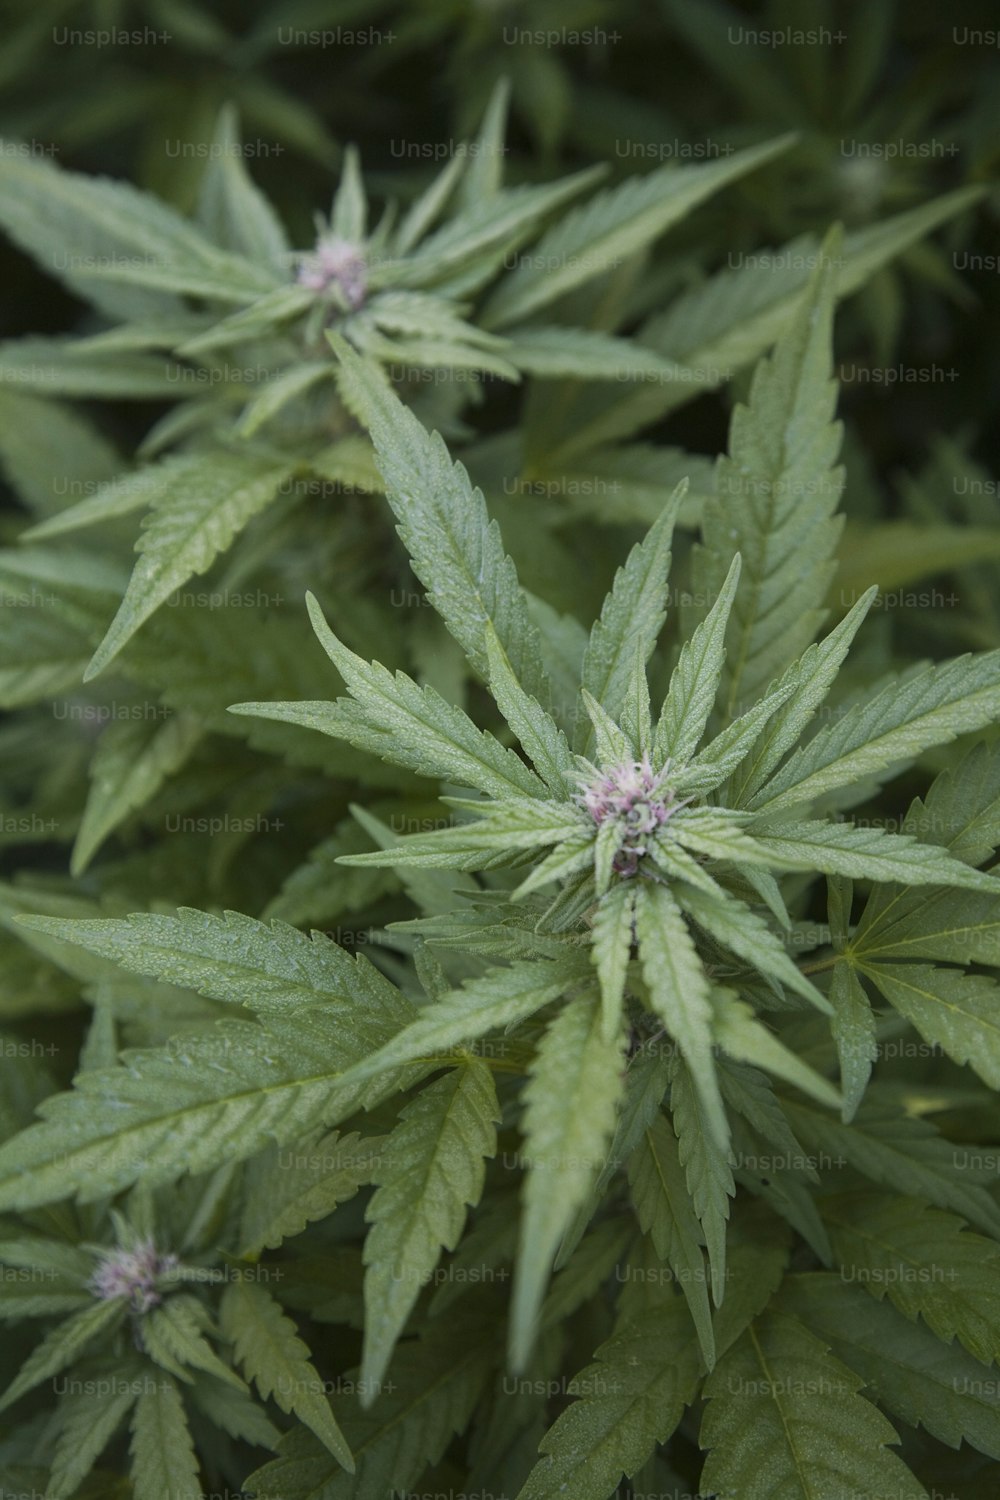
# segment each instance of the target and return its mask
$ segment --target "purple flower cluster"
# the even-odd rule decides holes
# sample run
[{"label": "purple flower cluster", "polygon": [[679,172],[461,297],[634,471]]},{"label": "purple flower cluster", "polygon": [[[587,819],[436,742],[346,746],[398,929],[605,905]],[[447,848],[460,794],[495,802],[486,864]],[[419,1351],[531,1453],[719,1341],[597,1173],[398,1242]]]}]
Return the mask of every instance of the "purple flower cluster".
[{"label": "purple flower cluster", "polygon": [[620,849],[614,860],[614,868],[621,875],[629,877],[637,873],[639,861],[646,852],[648,840],[669,818],[678,806],[671,790],[663,784],[670,767],[666,766],[657,774],[653,770],[647,753],[638,761],[627,761],[603,770],[596,778],[586,784],[578,800],[599,827],[612,818],[619,824],[621,835]]},{"label": "purple flower cluster", "polygon": [[360,247],[341,236],[321,236],[313,253],[303,256],[297,274],[297,283],[310,290],[323,293],[333,286],[339,289],[348,308],[354,312],[364,303],[367,290],[367,266]]},{"label": "purple flower cluster", "polygon": [[134,1311],[143,1314],[160,1303],[161,1297],[155,1286],[156,1278],[178,1266],[178,1257],[172,1254],[161,1255],[152,1240],[144,1240],[131,1250],[120,1248],[102,1255],[90,1283],[93,1294],[102,1300],[129,1297]]}]

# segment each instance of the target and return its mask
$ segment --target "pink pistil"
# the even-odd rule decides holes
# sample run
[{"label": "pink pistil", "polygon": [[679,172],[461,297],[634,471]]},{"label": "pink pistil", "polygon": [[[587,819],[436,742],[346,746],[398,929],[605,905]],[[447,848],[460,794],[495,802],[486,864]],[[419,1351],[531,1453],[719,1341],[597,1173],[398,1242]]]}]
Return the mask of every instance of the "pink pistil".
[{"label": "pink pistil", "polygon": [[672,792],[663,783],[668,767],[654,774],[648,755],[644,754],[640,761],[626,761],[604,770],[585,786],[577,800],[599,827],[611,818],[621,826],[621,844],[614,861],[614,870],[629,878],[637,872],[639,860],[646,853],[649,838],[667,821],[677,806]]},{"label": "pink pistil", "polygon": [[178,1266],[178,1256],[171,1254],[161,1255],[151,1239],[139,1243],[133,1250],[117,1249],[102,1255],[89,1284],[94,1295],[104,1301],[127,1296],[135,1312],[144,1313],[159,1304],[161,1297],[155,1285],[157,1277]]},{"label": "pink pistil", "polygon": [[302,256],[297,276],[298,284],[312,291],[323,292],[334,286],[339,289],[349,310],[356,310],[363,304],[367,290],[367,266],[360,247],[340,236],[321,236],[313,253]]}]

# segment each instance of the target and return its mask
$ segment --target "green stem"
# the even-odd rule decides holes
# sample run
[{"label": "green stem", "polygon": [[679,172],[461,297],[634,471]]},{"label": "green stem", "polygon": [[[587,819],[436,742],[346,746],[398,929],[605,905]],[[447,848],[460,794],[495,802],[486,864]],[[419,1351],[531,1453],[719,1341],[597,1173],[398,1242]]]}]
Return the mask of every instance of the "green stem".
[{"label": "green stem", "polygon": [[801,972],[807,976],[833,968],[840,958],[840,954],[835,954],[821,961],[803,966]]}]

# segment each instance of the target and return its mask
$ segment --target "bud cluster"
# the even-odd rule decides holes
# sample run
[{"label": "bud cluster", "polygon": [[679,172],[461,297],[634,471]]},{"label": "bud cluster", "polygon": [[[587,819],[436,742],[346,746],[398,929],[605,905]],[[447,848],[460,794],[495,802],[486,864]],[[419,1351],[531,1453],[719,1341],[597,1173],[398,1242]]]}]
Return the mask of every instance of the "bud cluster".
[{"label": "bud cluster", "polygon": [[102,1255],[89,1285],[95,1296],[104,1301],[127,1296],[135,1313],[144,1313],[159,1304],[161,1297],[156,1285],[157,1278],[176,1268],[179,1262],[175,1254],[160,1254],[151,1238],[140,1242],[132,1249],[117,1248]]},{"label": "bud cluster", "polygon": [[334,287],[339,292],[347,309],[354,312],[363,304],[367,290],[367,268],[361,247],[339,235],[320,235],[313,253],[302,256],[297,275],[298,284],[310,290],[323,293]]},{"label": "bud cluster", "polygon": [[626,878],[637,874],[639,862],[647,851],[649,840],[683,803],[678,803],[671,788],[664,784],[670,763],[654,773],[647,752],[639,761],[626,761],[600,771],[593,779],[586,782],[577,800],[599,827],[612,819],[618,824],[620,835],[619,850],[612,865],[616,872]]}]

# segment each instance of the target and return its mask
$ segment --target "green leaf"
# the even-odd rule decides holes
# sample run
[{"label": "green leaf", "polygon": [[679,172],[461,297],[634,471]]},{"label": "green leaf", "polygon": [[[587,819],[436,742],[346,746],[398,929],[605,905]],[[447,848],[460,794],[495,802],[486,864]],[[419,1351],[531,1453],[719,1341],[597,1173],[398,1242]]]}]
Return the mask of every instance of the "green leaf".
[{"label": "green leaf", "polygon": [[577,771],[568,743],[556,723],[538,702],[521,687],[492,625],[487,624],[485,636],[489,667],[489,687],[498,707],[540,776],[555,796],[565,796],[573,791],[577,783]]},{"label": "green leaf", "polygon": [[[612,442],[662,419],[667,413],[730,380],[737,370],[756,362],[795,321],[808,294],[806,284],[824,252],[818,238],[807,234],[774,251],[764,251],[736,269],[723,269],[674,298],[666,311],[655,313],[639,330],[640,343],[689,370],[685,381],[596,388],[576,403],[556,442],[554,457],[560,463],[581,450]],[[836,290],[838,298],[859,289],[883,266],[942,223],[970,208],[984,190],[969,186],[848,234],[836,262]]]},{"label": "green leaf", "polygon": [[174,490],[157,495],[136,548],[141,553],[118,612],[84,675],[88,681],[105,669],[145,621],[193,575],[204,573],[251,519],[271,501],[283,480],[294,471],[292,462],[266,463],[259,457],[240,457],[220,453],[205,461],[196,486],[186,474]]},{"label": "green leaf", "polygon": [[726,1286],[726,1227],[729,1216],[729,1199],[736,1191],[727,1153],[720,1148],[708,1129],[701,1103],[687,1067],[681,1058],[675,1056],[671,1061],[670,1117],[678,1145],[678,1153],[694,1212],[701,1225],[709,1258],[714,1304],[721,1307]]},{"label": "green leaf", "polygon": [[867,909],[852,939],[851,954],[859,964],[881,965],[883,960],[902,959],[936,959],[959,963],[975,962],[996,967],[1000,961],[1000,897],[947,889],[919,890],[912,895],[904,889],[896,898],[888,914],[897,920],[881,923],[877,909],[873,920],[866,922]]},{"label": "green leaf", "polygon": [[[720,1081],[726,1101],[739,1119],[738,1129],[745,1140],[744,1121],[767,1145],[776,1147],[781,1156],[789,1160],[804,1161],[804,1152],[794,1135],[769,1077],[758,1069],[723,1057],[720,1066]],[[806,1166],[805,1172],[811,1182],[819,1181],[814,1171]]]},{"label": "green leaf", "polygon": [[834,1012],[831,1026],[840,1066],[843,1095],[842,1118],[846,1124],[853,1119],[866,1090],[873,1065],[878,1055],[875,1021],[868,997],[852,965],[846,962],[836,962],[828,996]]},{"label": "green leaf", "polygon": [[445,208],[459,180],[463,175],[468,161],[467,156],[455,154],[428,186],[414,201],[406,213],[396,233],[393,247],[396,255],[401,258],[406,256],[430,230]]},{"label": "green leaf", "polygon": [[179,1389],[169,1374],[160,1374],[153,1390],[144,1389],[136,1403],[132,1420],[131,1475],[135,1500],[164,1500],[165,1495],[174,1500],[202,1500],[200,1466],[195,1454]]},{"label": "green leaf", "polygon": [[807,1063],[786,1047],[756,1018],[750,1006],[727,990],[716,987],[712,992],[715,1033],[719,1044],[731,1058],[766,1070],[785,1080],[823,1104],[839,1107],[841,1100],[837,1090],[810,1067]]},{"label": "green leaf", "polygon": [[[15,1239],[0,1241],[0,1259],[5,1265],[35,1270],[49,1279],[75,1284],[82,1291],[93,1271],[93,1260],[84,1249],[39,1237],[23,1235]],[[92,1295],[88,1292],[83,1293],[89,1302]]]},{"label": "green leaf", "polygon": [[832,791],[895,773],[929,746],[948,743],[959,735],[989,725],[1000,713],[1000,650],[965,656],[905,674],[819,731],[811,741],[796,752],[750,802],[751,807],[773,813],[811,801]]},{"label": "green leaf", "polygon": [[678,662],[671,676],[668,691],[655,732],[654,753],[657,765],[668,759],[686,765],[701,741],[714,706],[725,660],[725,636],[730,613],[740,576],[742,558],[736,553],[722,588],[709,613],[682,648]]},{"label": "green leaf", "polygon": [[[785,1100],[782,1104],[794,1132],[807,1150],[839,1166],[846,1163],[880,1186],[927,1200],[941,1208],[950,1209],[1000,1239],[1000,1213],[983,1182],[990,1174],[963,1163],[962,1174],[956,1172],[956,1146],[941,1136],[928,1121],[899,1115],[888,1107],[865,1103],[849,1127],[804,1105]],[[962,1148],[966,1158],[975,1157],[975,1152]]]},{"label": "green leaf", "polygon": [[241,1380],[215,1354],[202,1332],[204,1313],[203,1305],[193,1296],[173,1295],[145,1314],[139,1336],[151,1357],[181,1379],[188,1380],[187,1367],[205,1372],[241,1390],[246,1389]]},{"label": "green leaf", "polygon": [[790,1236],[786,1227],[763,1203],[748,1201],[744,1198],[736,1203],[729,1235],[725,1301],[716,1313],[714,1327],[717,1353],[720,1358],[765,1309],[784,1280],[788,1261]]},{"label": "green leaf", "polygon": [[636,1321],[623,1321],[595,1353],[594,1361],[569,1383],[568,1393],[576,1397],[541,1440],[541,1457],[516,1500],[599,1500],[603,1500],[618,1487],[622,1474],[633,1477],[659,1443],[665,1443],[681,1419],[685,1407],[694,1399],[700,1377],[698,1353],[683,1303],[675,1298]]},{"label": "green leaf", "polygon": [[[370,362],[398,367],[444,369],[451,373],[460,370],[483,371],[513,382],[520,380],[519,371],[510,361],[491,350],[483,349],[479,341],[471,338],[449,338],[438,335],[436,329],[425,336],[385,336],[362,321],[352,332],[353,339],[363,355],[370,356]],[[343,393],[346,378],[341,374],[338,382]]]},{"label": "green leaf", "polygon": [[187,760],[202,737],[202,728],[194,719],[175,716],[165,722],[154,720],[122,721],[108,725],[100,738],[91,766],[91,784],[71,858],[71,873],[77,875],[83,872],[102,843],[131,813],[145,805]]},{"label": "green leaf", "polygon": [[753,865],[769,865],[775,861],[743,831],[748,819],[743,815],[710,805],[705,805],[683,811],[668,827],[674,837],[672,841],[662,838],[650,847],[656,858],[658,851],[669,857],[668,862],[680,859],[681,863],[669,872],[713,896],[718,883],[704,873],[697,875],[698,863],[684,858],[685,850],[691,850],[694,855],[730,862],[741,868]]},{"label": "green leaf", "polygon": [[[527,876],[511,894],[511,901],[516,902],[524,899],[531,893],[554,880],[567,880],[590,870],[594,863],[595,853],[594,835],[587,829],[577,835],[564,841]],[[572,897],[574,892],[567,887],[562,894]]]},{"label": "green leaf", "polygon": [[[601,615],[592,628],[584,656],[581,684],[611,719],[618,718],[624,703],[635,656],[639,656],[644,664],[651,656],[665,618],[673,531],[684,489],[680,487],[641,542],[633,547],[625,564],[617,570],[614,583],[603,604]],[[594,738],[583,699],[578,707],[573,747],[586,755]]]},{"label": "green leaf", "polygon": [[372,1180],[382,1144],[381,1137],[362,1139],[356,1132],[342,1137],[335,1133],[316,1132],[302,1138],[285,1150],[273,1147],[254,1158],[247,1166],[245,1198],[240,1226],[240,1258],[255,1258],[266,1248],[277,1248],[284,1240],[302,1232],[309,1223],[326,1218],[340,1204],[351,1199],[362,1185]]},{"label": "green leaf", "polygon": [[631,758],[636,748],[629,740],[624,731],[586,688],[581,688],[582,705],[590,721],[598,760],[603,766],[611,766]]},{"label": "green leaf", "polygon": [[788,667],[777,685],[779,690],[791,685],[792,692],[771,718],[747,759],[733,774],[724,801],[736,807],[746,806],[787,752],[796,746],[830,689],[853,641],[877,594],[872,588],[860,598],[845,618],[821,641],[810,645],[800,658]]},{"label": "green leaf", "polygon": [[[120,590],[125,581],[125,573],[115,561],[94,551],[79,549],[72,552],[42,547],[20,547],[16,550],[0,552],[0,574],[9,588],[16,591],[32,584],[36,586],[24,600],[20,599],[10,607],[37,612],[43,609],[72,627],[81,635],[91,633],[96,627],[96,610],[105,606],[106,598]],[[28,630],[27,617],[22,616],[21,630]],[[51,592],[46,596],[40,593],[43,586]]]},{"label": "green leaf", "polygon": [[70,1391],[61,1398],[59,1409],[60,1432],[53,1450],[47,1490],[50,1500],[69,1500],[89,1473],[135,1401],[143,1378],[149,1379],[148,1371],[137,1361],[118,1361],[96,1372],[89,1380],[81,1381],[82,1389]]},{"label": "green leaf", "polygon": [[371,992],[364,1005],[349,1004],[354,1021],[349,1029],[342,1009],[314,1007],[287,1019],[275,1016],[267,1027],[231,1021],[166,1047],[127,1054],[122,1067],[79,1073],[74,1090],[46,1100],[43,1120],[0,1149],[0,1205],[30,1207],[76,1194],[88,1201],[116,1192],[141,1178],[150,1187],[251,1156],[276,1141],[283,1146],[321,1124],[332,1124],[411,1081],[410,1075],[388,1074],[373,1087],[342,1082],[351,1065],[381,1045],[399,1029],[399,1010],[387,1010]]},{"label": "green leaf", "polygon": [[184,367],[164,358],[139,353],[129,356],[80,347],[76,341],[58,338],[29,337],[0,344],[0,382],[17,386],[38,395],[73,397],[94,400],[102,397],[124,400],[176,400]]},{"label": "green leaf", "polygon": [[538,242],[530,259],[505,278],[484,311],[485,326],[503,326],[526,317],[642,249],[711,194],[789,148],[794,137],[784,136],[721,161],[695,166],[665,166],[645,176],[633,176],[620,185],[608,189],[565,216]]},{"label": "green leaf", "polygon": [[465,208],[493,198],[501,191],[504,175],[505,155],[508,149],[505,143],[508,119],[511,89],[510,80],[501,77],[494,85],[484,114],[479,134],[471,148],[468,165],[460,187],[460,201]]},{"label": "green leaf", "polygon": [[528,1169],[524,1189],[520,1242],[512,1297],[510,1355],[513,1366],[521,1372],[528,1361],[536,1333],[538,1316],[555,1254],[563,1235],[583,1201],[593,1179],[603,1166],[623,1085],[623,1035],[611,1046],[603,1040],[601,1006],[595,999],[579,998],[565,1005],[546,1030],[531,1067],[531,1077],[525,1091],[523,1126]]},{"label": "green leaf", "polygon": [[829,939],[838,957],[842,956],[848,944],[854,895],[854,883],[846,877],[836,876],[827,879],[827,911]]},{"label": "green leaf", "polygon": [[737,1494],[744,1500],[762,1500],[778,1494],[790,1500],[820,1500],[825,1497],[881,1493],[897,1500],[926,1500],[926,1491],[899,1459],[885,1447],[899,1441],[896,1432],[876,1408],[857,1394],[864,1380],[828,1352],[827,1345],[790,1316],[771,1312],[758,1319],[720,1360],[704,1391],[709,1400],[700,1434],[701,1447],[711,1450],[700,1485],[706,1493]]},{"label": "green leaf", "polygon": [[19,1372],[0,1398],[0,1410],[4,1410],[25,1394],[75,1361],[86,1347],[96,1338],[109,1335],[125,1316],[125,1306],[123,1298],[104,1301],[92,1301],[90,1305],[59,1324],[33,1350]]},{"label": "green leaf", "polygon": [[701,795],[716,788],[732,774],[751,751],[771,718],[791,696],[794,690],[792,683],[781,684],[747,711],[735,719],[696,755],[674,778],[674,785],[678,791]]},{"label": "green leaf", "polygon": [[313,305],[315,294],[304,287],[294,284],[280,286],[259,297],[248,306],[222,319],[205,331],[197,331],[177,345],[175,352],[179,358],[195,358],[272,333],[276,327],[304,313]]},{"label": "green leaf", "polygon": [[482,1192],[486,1158],[496,1154],[496,1125],[500,1114],[490,1069],[481,1061],[472,1057],[427,1087],[402,1111],[399,1123],[387,1139],[374,1173],[377,1188],[365,1214],[371,1226],[365,1242],[365,1339],[361,1378],[365,1389],[364,1404],[369,1406],[377,1393],[398,1338],[421,1291],[431,1278],[443,1248],[454,1251],[465,1224],[467,1207],[476,1205]]},{"label": "green leaf", "polygon": [[907,1324],[893,1308],[884,1304],[875,1307],[857,1288],[845,1285],[839,1276],[813,1273],[788,1278],[781,1292],[781,1307],[795,1314],[817,1335],[877,1394],[880,1404],[914,1427],[920,1425],[946,1445],[958,1449],[963,1439],[993,1458],[1000,1457],[1000,1406],[995,1381],[985,1377],[982,1367],[960,1349],[947,1349],[924,1327]]},{"label": "green leaf", "polygon": [[349,1473],[355,1472],[354,1460],[325,1395],[323,1382],[308,1357],[308,1350],[297,1335],[295,1326],[261,1284],[242,1279],[227,1285],[220,1307],[220,1321],[224,1334],[233,1344],[236,1358],[265,1399],[272,1397],[283,1411],[294,1414],[322,1443]]},{"label": "green leaf", "polygon": [[367,206],[357,150],[352,145],[345,151],[340,178],[331,213],[331,228],[334,234],[356,243],[364,239],[367,222]]},{"label": "green leaf", "polygon": [[659,1113],[669,1083],[669,1059],[654,1042],[652,1048],[641,1050],[628,1061],[625,1073],[625,1088],[608,1156],[572,1224],[565,1234],[556,1264],[561,1268],[569,1262],[595,1213],[603,1201],[610,1182],[619,1168],[637,1147],[646,1129]]},{"label": "green leaf", "polygon": [[561,1265],[553,1278],[551,1289],[544,1302],[539,1325],[543,1331],[557,1327],[599,1292],[634,1242],[634,1227],[626,1221],[616,1223],[609,1220],[596,1225],[567,1257],[560,1252]]},{"label": "green leaf", "polygon": [[708,980],[678,905],[665,886],[643,883],[636,894],[636,931],[644,978],[650,993],[650,1005],[682,1052],[700,1097],[711,1132],[721,1149],[728,1147],[729,1132],[713,1060],[712,1012]]},{"label": "green leaf", "polygon": [[1000,1348],[1000,1246],[985,1237],[968,1231],[963,1220],[912,1197],[869,1193],[854,1193],[823,1198],[821,1206],[843,1279],[863,1287],[879,1302],[887,1296],[911,1322],[921,1317],[938,1339],[950,1344],[956,1337],[977,1360],[987,1365],[996,1362]]},{"label": "green leaf", "polygon": [[246,1391],[205,1376],[196,1375],[189,1391],[192,1404],[211,1421],[214,1426],[234,1438],[275,1451],[281,1435],[260,1406]]},{"label": "green leaf", "polygon": [[372,493],[382,493],[382,479],[375,465],[373,450],[368,439],[360,434],[351,434],[336,440],[310,457],[309,468],[324,479],[351,489]]},{"label": "green leaf", "polygon": [[[482,837],[485,844],[506,845],[511,848],[534,848],[572,837],[580,833],[583,820],[579,809],[567,800],[533,800],[511,797],[493,804],[484,804],[481,800],[443,796],[442,801],[455,808],[478,815],[476,821],[437,831],[449,835],[464,832],[469,838]],[[405,849],[409,839],[400,842]]]},{"label": "green leaf", "polygon": [[173,273],[197,285],[200,278],[228,278],[230,287],[240,280],[246,283],[248,297],[267,290],[272,281],[243,259],[222,253],[162,202],[124,183],[67,172],[35,156],[5,152],[0,165],[0,221],[17,244],[34,256],[43,268],[58,275],[68,286],[114,318],[143,317],[149,310],[162,314],[176,306],[173,296],[151,295],[127,284],[139,271]]},{"label": "green leaf", "polygon": [[685,374],[676,367],[630,340],[590,330],[560,326],[527,326],[508,329],[503,347],[506,358],[520,371],[545,379],[620,380],[668,380]]},{"label": "green leaf", "polygon": [[993,1089],[1000,1088],[1000,991],[995,981],[986,977],[927,964],[912,965],[895,963],[866,965],[862,970],[898,1013],[906,1017],[925,1040],[943,1051],[957,1063],[967,1064]]},{"label": "green leaf", "polygon": [[333,369],[328,361],[296,363],[260,385],[260,389],[247,404],[236,426],[236,432],[243,438],[253,437],[261,428],[289,404],[323,381],[333,378]]},{"label": "green leaf", "polygon": [[676,893],[678,901],[690,917],[717,941],[769,978],[779,982],[821,1009],[829,1009],[826,1000],[790,958],[781,941],[754,910],[721,890],[712,894],[687,886],[678,886]]},{"label": "green leaf", "polygon": [[[151,318],[133,322],[126,322],[74,340],[65,346],[67,354],[124,354],[142,351],[172,351],[181,341],[186,340],[194,329],[202,326],[202,315],[174,315],[169,318]],[[180,368],[170,373],[173,381],[206,378],[204,374]],[[148,436],[139,447],[140,452],[146,451]]]},{"label": "green leaf", "polygon": [[915,798],[904,819],[902,831],[922,835],[929,841],[946,847],[953,856],[973,865],[982,865],[1000,844],[1000,754],[994,744],[978,743],[957,764],[948,766],[935,778],[925,799]]},{"label": "green leaf", "polygon": [[547,688],[535,629],[511,559],[505,555],[498,526],[489,520],[482,492],[472,485],[463,466],[452,461],[439,434],[429,434],[395,394],[384,378],[342,342],[336,346],[359,410],[371,434],[387,494],[415,572],[427,590],[429,599],[484,681],[489,676],[486,625],[491,623],[522,689],[545,704]]},{"label": "green leaf", "polygon": [[[924,521],[918,524],[895,519],[881,524],[867,524],[857,521],[847,523],[840,562],[830,595],[842,602],[856,598],[866,588],[877,586],[883,595],[894,601],[898,590],[906,601],[914,602],[914,597],[906,586],[924,579],[996,558],[1000,552],[1000,538],[995,530],[966,524],[958,526],[938,525]],[[915,597],[920,604],[933,606],[944,597],[938,592],[920,590]],[[957,602],[957,595],[951,594],[949,602]]]},{"label": "green leaf", "polygon": [[841,428],[832,422],[837,386],[831,379],[832,361],[831,337],[835,285],[834,260],[840,241],[828,238],[815,276],[792,325],[771,357],[757,366],[747,406],[737,406],[732,416],[729,457],[719,461],[716,496],[705,505],[702,547],[695,551],[695,586],[706,598],[717,596],[734,550],[742,554],[743,567],[727,630],[728,647],[719,703],[727,719],[751,702],[810,644],[823,617],[816,604],[824,598],[835,565],[830,561],[841,527],[833,517],[843,484],[843,471],[833,467],[840,444]]},{"label": "green leaf", "polygon": [[87,920],[29,916],[21,918],[19,925],[67,941],[132,972],[190,989],[222,1002],[249,1007],[262,1016],[275,1017],[292,1014],[309,1006],[321,1005],[328,1011],[338,1007],[345,1021],[351,1001],[382,1010],[399,1025],[414,1016],[413,1008],[362,953],[354,956],[319,932],[307,935],[280,921],[265,924],[233,911],[219,917],[184,907],[174,916],[139,913],[120,919]]},{"label": "green leaf", "polygon": [[[408,335],[407,346],[413,341],[432,343],[440,342],[443,348],[453,344],[464,346],[470,360],[477,351],[488,351],[495,355],[506,352],[508,341],[485,332],[459,315],[454,302],[432,293],[398,290],[381,292],[371,310],[372,318],[379,328],[394,334]],[[507,359],[497,361],[498,367],[516,379],[516,372]]]},{"label": "green leaf", "polygon": [[707,1287],[708,1274],[700,1245],[701,1231],[686,1184],[676,1137],[663,1114],[657,1114],[644,1131],[627,1162],[629,1184],[639,1223],[651,1239],[659,1261],[666,1264],[679,1284],[696,1330],[703,1360],[710,1370],[714,1365],[716,1354]]},{"label": "green leaf", "polygon": [[617,882],[599,903],[592,922],[591,937],[591,960],[597,971],[601,991],[602,1013],[602,1037],[609,1045],[620,1030],[627,971],[634,934],[635,894],[625,882]]},{"label": "green leaf", "polygon": [[441,286],[466,271],[473,287],[492,277],[505,258],[546,215],[593,184],[604,172],[600,165],[542,186],[524,186],[502,190],[463,209],[421,244],[418,252],[402,261],[383,263],[372,279],[374,285]]},{"label": "green leaf", "polygon": [[404,1342],[396,1354],[391,1391],[387,1386],[368,1413],[352,1403],[345,1409],[344,1424],[358,1467],[354,1476],[343,1472],[310,1432],[297,1427],[280,1442],[280,1457],[249,1477],[247,1487],[260,1500],[354,1500],[365,1500],[410,1487],[430,1464],[438,1460],[454,1433],[465,1428],[481,1394],[493,1358],[491,1346],[496,1326],[469,1317],[437,1319],[419,1339]]},{"label": "green leaf", "polygon": [[574,615],[560,612],[529,591],[525,590],[530,614],[538,630],[542,654],[553,691],[552,716],[565,729],[571,728],[575,709],[575,699],[580,681],[582,661],[588,638],[587,632]]},{"label": "green leaf", "polygon": [[55,400],[16,391],[9,387],[0,390],[0,462],[14,490],[36,518],[45,518],[63,506],[65,492],[71,483],[76,493],[86,494],[108,485],[123,466],[116,447],[83,414]]},{"label": "green leaf", "polygon": [[484,808],[484,803],[450,797],[445,800],[471,811],[484,810],[484,815],[476,820],[437,829],[425,835],[411,834],[379,850],[341,856],[341,863],[350,866],[389,865],[403,872],[411,867],[428,868],[455,866],[464,869],[484,868],[515,858],[519,850],[535,849],[576,839],[581,830],[581,815],[571,803],[553,801],[547,802],[509,799]]},{"label": "green leaf", "polygon": [[280,271],[291,249],[279,220],[269,202],[253,183],[243,161],[237,115],[231,104],[220,111],[213,142],[213,150],[199,189],[198,219],[205,232],[222,248],[246,257],[252,262]]},{"label": "green leaf", "polygon": [[650,754],[652,747],[652,720],[650,692],[644,662],[638,648],[633,655],[625,696],[621,711],[621,723],[623,731],[635,747],[640,758]]},{"label": "green leaf", "polygon": [[118,477],[100,486],[95,493],[51,516],[24,534],[25,538],[36,540],[121,517],[155,503],[168,503],[178,489],[199,486],[208,461],[201,455],[188,454],[169,457],[159,463],[147,465],[135,472]]},{"label": "green leaf", "polygon": [[462,1055],[464,1047],[492,1030],[510,1026],[529,1017],[586,975],[585,960],[567,957],[553,960],[521,960],[505,968],[494,968],[422,1009],[415,1019],[384,1046],[354,1067],[342,1082],[351,1085],[420,1057],[442,1061]]},{"label": "green leaf", "polygon": [[112,261],[81,267],[75,278],[83,295],[98,304],[102,294],[91,290],[94,282],[120,283],[159,292],[239,304],[251,303],[273,288],[273,279],[244,258],[220,253],[212,264],[191,264],[134,260],[124,263]]},{"label": "green leaf", "polygon": [[768,824],[767,818],[758,818],[749,829],[755,844],[774,858],[774,862],[791,861],[785,868],[810,868],[830,874],[883,881],[903,880],[912,885],[950,885],[975,891],[1000,893],[1000,881],[953,858],[934,844],[923,844],[910,836],[888,832],[882,828],[816,820]]},{"label": "green leaf", "polygon": [[25,1278],[14,1280],[8,1270],[4,1283],[0,1288],[0,1320],[13,1321],[28,1317],[44,1317],[73,1313],[88,1307],[92,1300],[91,1294],[76,1283],[51,1273],[46,1276],[45,1283],[46,1290],[39,1292],[34,1288],[38,1278],[25,1272]]},{"label": "green leaf", "polygon": [[488,732],[480,731],[462,711],[449,705],[432,687],[420,687],[400,671],[393,675],[378,663],[367,664],[346,649],[330,631],[315,600],[308,595],[310,614],[318,637],[358,702],[246,703],[235,705],[228,711],[301,724],[349,741],[360,748],[418,771],[479,789],[492,797],[545,795],[545,786],[513,751],[504,748]]},{"label": "green leaf", "polygon": [[[936,959],[962,963],[975,962],[996,966],[1000,952],[1000,899],[992,896],[970,896],[945,889],[913,892],[906,886],[875,889],[869,899],[850,944],[851,958],[862,965],[890,959]],[[978,744],[960,762],[936,778],[925,801],[916,798],[903,821],[901,829],[947,849],[952,856],[974,866],[984,863],[1000,841],[1000,760],[992,746]]]}]

